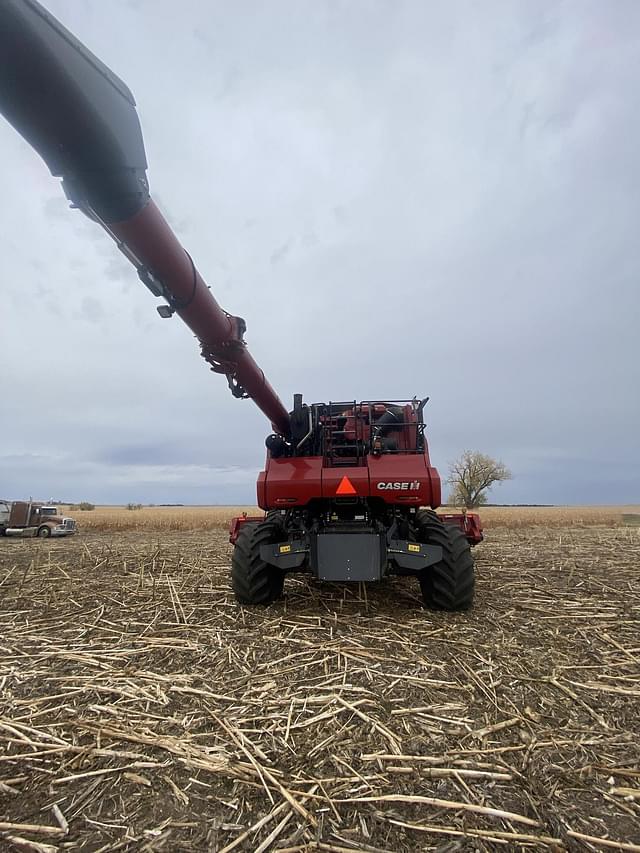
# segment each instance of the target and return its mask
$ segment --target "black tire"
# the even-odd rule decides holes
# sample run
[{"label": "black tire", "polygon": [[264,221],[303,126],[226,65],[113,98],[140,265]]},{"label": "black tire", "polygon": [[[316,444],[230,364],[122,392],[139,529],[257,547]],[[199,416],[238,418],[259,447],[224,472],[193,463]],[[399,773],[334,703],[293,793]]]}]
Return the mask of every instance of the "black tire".
[{"label": "black tire", "polygon": [[0,537],[3,537],[7,535],[6,530],[7,529],[3,526],[1,527],[0,528]]},{"label": "black tire", "polygon": [[283,525],[283,521],[284,517],[280,510],[270,510],[266,512],[265,521],[267,521],[276,524],[280,527],[284,526]]},{"label": "black tire", "polygon": [[444,556],[440,562],[424,570],[419,577],[424,602],[427,607],[439,610],[453,611],[469,609],[473,603],[475,582],[474,561],[468,541],[462,531],[454,525],[444,524],[433,511],[419,510],[416,516],[416,531],[418,540],[423,543],[442,546]]},{"label": "black tire", "polygon": [[233,552],[231,575],[233,589],[239,603],[250,605],[267,605],[282,596],[284,584],[284,573],[260,559],[260,546],[284,541],[286,535],[281,524],[273,520],[266,520],[257,524],[246,524],[240,530]]},{"label": "black tire", "polygon": [[51,531],[49,527],[47,526],[43,526],[38,529],[37,536],[39,538],[47,538],[51,536]]}]

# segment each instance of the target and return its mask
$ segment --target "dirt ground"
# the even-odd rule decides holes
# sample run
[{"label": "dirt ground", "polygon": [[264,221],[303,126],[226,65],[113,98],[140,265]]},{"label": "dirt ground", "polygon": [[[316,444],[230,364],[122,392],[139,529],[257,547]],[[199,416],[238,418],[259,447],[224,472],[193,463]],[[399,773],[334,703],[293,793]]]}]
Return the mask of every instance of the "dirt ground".
[{"label": "dirt ground", "polygon": [[477,594],[475,608],[467,614],[433,613],[422,609],[416,581],[396,578],[376,587],[321,585],[297,575],[287,578],[284,600],[266,609],[243,609],[234,602],[229,583],[230,550],[224,532],[123,534],[85,533],[66,541],[0,539],[0,849],[10,851],[261,851],[566,850],[640,850],[640,528],[505,528],[495,527],[477,550]]}]

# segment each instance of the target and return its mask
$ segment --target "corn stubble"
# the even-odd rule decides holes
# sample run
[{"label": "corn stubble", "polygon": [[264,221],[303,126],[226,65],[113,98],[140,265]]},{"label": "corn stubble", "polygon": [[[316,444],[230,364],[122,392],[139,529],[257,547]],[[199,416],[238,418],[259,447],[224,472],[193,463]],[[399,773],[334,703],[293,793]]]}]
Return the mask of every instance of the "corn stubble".
[{"label": "corn stubble", "polygon": [[[245,512],[249,515],[261,515],[261,510],[254,506],[225,506],[145,507],[131,511],[123,507],[98,506],[94,511],[82,511],[65,508],[65,512],[75,518],[80,529],[86,531],[120,532],[127,531],[199,531],[226,529],[231,518]],[[511,529],[543,526],[553,528],[580,526],[596,526],[613,527],[624,526],[626,518],[640,517],[640,507],[608,507],[587,506],[583,507],[484,507],[479,510],[485,529],[504,526]],[[447,507],[442,512],[455,510]]]},{"label": "corn stubble", "polygon": [[[541,509],[523,525],[521,511],[487,510],[489,536],[476,550],[478,583],[474,608],[463,614],[424,611],[416,582],[406,577],[371,586],[319,584],[299,575],[286,578],[284,599],[267,608],[245,609],[236,604],[230,586],[226,522],[236,509],[101,510],[80,514],[82,534],[68,540],[0,540],[0,849],[55,851],[302,851],[527,850],[640,850],[640,590],[640,528],[618,526],[616,510],[580,511],[545,525]],[[91,531],[82,522],[91,515],[100,523],[142,525],[135,529]]]}]

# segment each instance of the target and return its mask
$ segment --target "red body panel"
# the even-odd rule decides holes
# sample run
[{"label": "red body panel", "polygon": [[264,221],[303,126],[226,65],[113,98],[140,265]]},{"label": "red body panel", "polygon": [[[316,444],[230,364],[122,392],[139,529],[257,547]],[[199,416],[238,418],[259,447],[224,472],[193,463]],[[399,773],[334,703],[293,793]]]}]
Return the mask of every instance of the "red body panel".
[{"label": "red body panel", "polygon": [[438,507],[441,500],[440,479],[436,469],[431,466],[427,454],[408,453],[365,457],[366,464],[356,467],[323,467],[323,457],[296,457],[273,459],[268,455],[264,472],[260,472],[257,487],[257,504],[264,510],[306,505],[314,498],[334,499],[342,497],[337,491],[345,475],[355,490],[355,497],[376,497],[389,504]]},{"label": "red body panel", "polygon": [[266,470],[260,473],[258,481],[258,505],[263,509],[280,509],[289,507],[306,505],[311,499],[321,497],[322,469],[322,457],[293,457],[275,460],[268,457],[266,465]]},{"label": "red body panel", "polygon": [[242,526],[248,523],[259,523],[264,520],[264,516],[248,516],[246,512],[241,516],[232,518],[230,523],[229,532],[229,540],[232,545],[235,545],[237,539]]},{"label": "red body panel", "polygon": [[458,514],[442,514],[439,516],[444,523],[459,526],[464,533],[471,546],[476,545],[483,541],[483,529],[479,514],[475,513],[462,513]]},{"label": "red body panel", "polygon": [[368,466],[370,478],[370,496],[381,497],[388,503],[398,503],[413,506],[428,506],[435,508],[441,504],[440,479],[436,469],[430,466],[428,456],[420,454],[391,454],[393,455],[368,456]]},{"label": "red body panel", "polygon": [[[314,496],[328,499],[333,499],[343,497],[368,497],[370,493],[369,471],[366,466],[350,467],[337,467],[331,468],[325,467],[321,469],[321,490]],[[348,478],[345,487],[350,483],[355,492],[351,492],[347,489],[340,489],[344,477]]]}]

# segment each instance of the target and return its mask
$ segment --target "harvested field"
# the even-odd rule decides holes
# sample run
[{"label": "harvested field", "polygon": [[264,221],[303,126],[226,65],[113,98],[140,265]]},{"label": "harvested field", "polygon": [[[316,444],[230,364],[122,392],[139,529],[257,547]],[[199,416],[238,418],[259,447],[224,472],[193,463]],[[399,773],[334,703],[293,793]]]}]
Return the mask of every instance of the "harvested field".
[{"label": "harvested field", "polygon": [[64,507],[64,513],[76,519],[79,529],[86,532],[95,531],[118,533],[128,531],[147,531],[170,532],[219,530],[228,529],[230,519],[245,512],[250,515],[262,515],[263,511],[256,507],[227,506],[223,507],[216,506],[206,507],[195,506],[175,507],[144,507],[130,511],[124,507],[110,506],[98,506],[95,510],[87,511],[75,510],[69,507]]},{"label": "harvested field", "polygon": [[84,533],[68,541],[0,540],[0,849],[36,851],[237,851],[584,850],[640,850],[640,528],[619,526],[496,526],[476,552],[478,565],[477,604],[469,614],[432,613],[421,609],[415,581],[397,578],[373,588],[320,585],[295,575],[287,579],[285,600],[266,609],[241,609],[232,598],[228,575],[230,552],[223,531]]},{"label": "harvested field", "polygon": [[[256,507],[187,506],[183,507],[144,507],[134,510],[112,506],[99,507],[91,511],[76,510],[68,506],[64,508],[65,514],[73,516],[83,531],[125,532],[130,530],[143,531],[186,531],[227,529],[230,517],[246,512],[250,515],[260,515],[262,511]],[[621,507],[578,506],[574,507],[487,507],[481,509],[481,516],[486,529],[502,526],[513,528],[539,526],[559,528],[571,526],[598,526],[615,527],[631,523],[636,517],[640,522],[640,506]],[[451,507],[441,511],[457,511]]]}]

